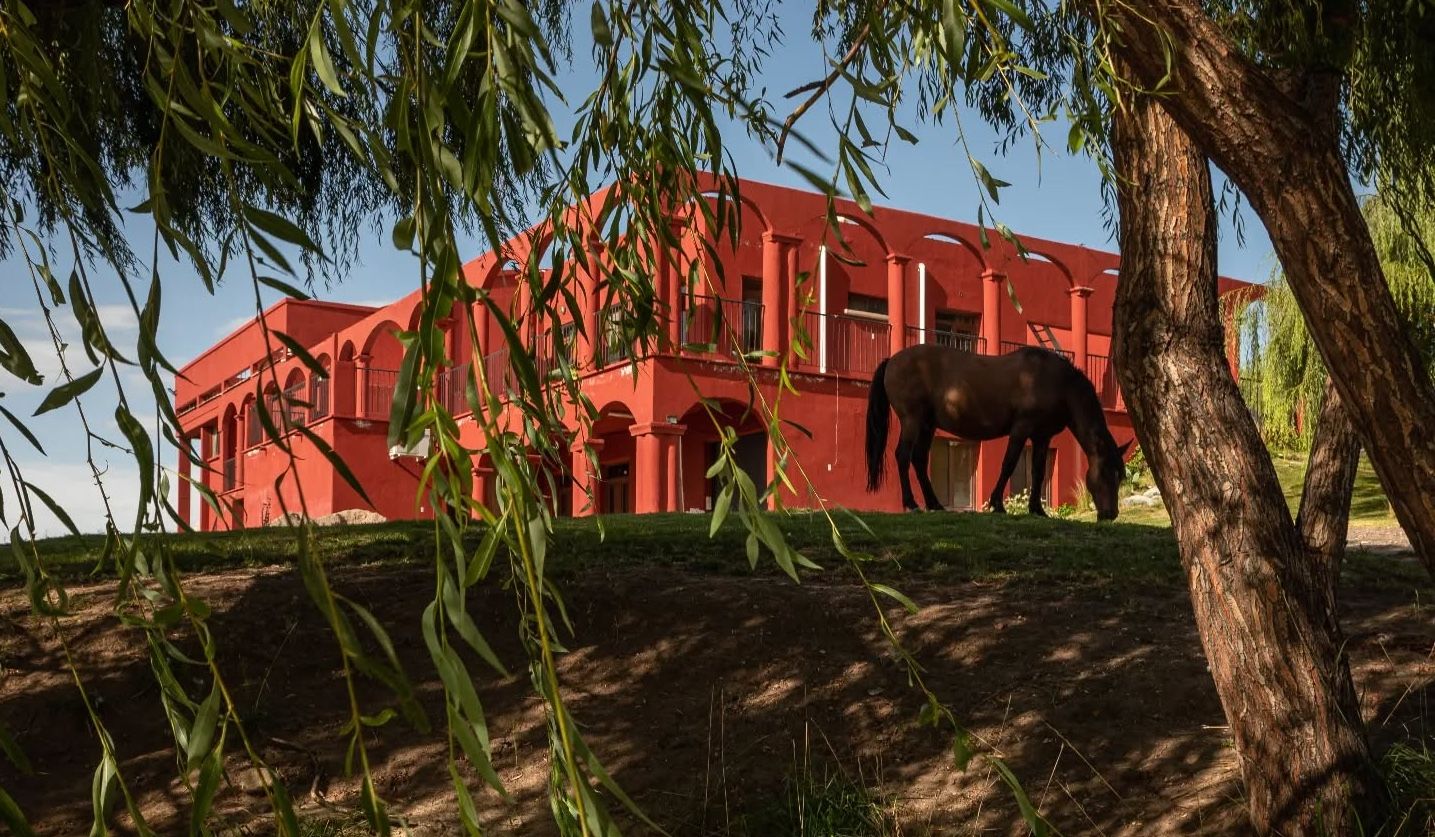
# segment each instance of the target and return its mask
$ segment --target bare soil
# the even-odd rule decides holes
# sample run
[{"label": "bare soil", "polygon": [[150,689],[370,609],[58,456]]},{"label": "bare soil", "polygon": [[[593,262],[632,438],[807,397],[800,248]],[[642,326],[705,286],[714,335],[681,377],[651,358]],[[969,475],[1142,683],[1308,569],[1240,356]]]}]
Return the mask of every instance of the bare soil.
[{"label": "bare soil", "polygon": [[[575,717],[615,777],[660,824],[678,835],[739,834],[744,816],[770,803],[797,769],[840,770],[889,799],[906,834],[1021,833],[1010,796],[988,766],[956,771],[946,737],[916,723],[920,701],[890,657],[865,596],[856,586],[726,577],[654,569],[571,578],[562,587],[576,631],[560,666]],[[927,669],[930,684],[982,741],[1000,750],[1052,823],[1068,834],[1234,833],[1244,828],[1237,767],[1183,592],[1013,582],[903,585],[924,608],[915,616],[889,611],[903,640]],[[356,785],[343,775],[346,700],[337,651],[292,569],[273,568],[209,574],[188,583],[211,606],[224,674],[247,712],[245,729],[309,813],[357,807]],[[26,778],[0,759],[0,782],[45,835],[71,835],[89,830],[90,782],[99,752],[51,626],[32,620],[20,590],[0,591],[0,714],[37,769]],[[105,584],[74,588],[77,615],[62,620],[61,631],[122,757],[122,772],[159,834],[187,831],[188,795],[175,778],[175,754],[140,634],[112,617]],[[1413,591],[1346,591],[1343,620],[1367,718],[1378,742],[1435,734],[1435,620]],[[543,716],[524,673],[505,682],[473,660],[501,774],[514,802],[480,790],[486,832],[551,835]],[[417,835],[459,834],[442,732],[419,733],[396,720],[368,737],[380,792]],[[366,605],[387,625],[432,720],[442,721],[441,692],[418,630],[418,617],[433,591],[432,576],[420,569],[390,566],[333,569],[334,588]],[[522,673],[509,590],[486,589],[471,599],[477,620],[504,660]],[[218,805],[227,821],[264,833],[264,800],[234,756]],[[359,695],[367,713],[385,705],[384,689],[365,682]],[[181,670],[194,695],[208,688],[200,670]]]}]

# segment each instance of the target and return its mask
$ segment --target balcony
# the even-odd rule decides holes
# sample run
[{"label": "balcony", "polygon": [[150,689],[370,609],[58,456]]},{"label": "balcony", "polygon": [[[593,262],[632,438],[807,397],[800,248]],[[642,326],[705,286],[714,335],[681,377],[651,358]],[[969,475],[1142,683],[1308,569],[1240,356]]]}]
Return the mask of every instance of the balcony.
[{"label": "balcony", "polygon": [[364,409],[363,415],[370,418],[387,420],[391,411],[396,384],[400,373],[396,370],[369,368],[362,370],[361,396]]},{"label": "balcony", "polygon": [[237,475],[236,460],[233,457],[223,460],[222,469],[222,490],[226,492],[234,490],[237,486]]},{"label": "balcony", "polygon": [[679,341],[684,352],[713,355],[728,358],[745,357],[761,351],[764,309],[760,302],[696,295],[688,298],[680,327]]}]

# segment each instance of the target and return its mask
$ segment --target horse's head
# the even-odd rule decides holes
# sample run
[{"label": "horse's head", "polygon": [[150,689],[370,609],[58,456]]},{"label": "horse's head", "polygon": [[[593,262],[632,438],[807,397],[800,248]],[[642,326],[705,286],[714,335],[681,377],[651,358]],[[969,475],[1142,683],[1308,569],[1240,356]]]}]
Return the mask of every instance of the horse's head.
[{"label": "horse's head", "polygon": [[1098,520],[1114,520],[1118,514],[1118,489],[1125,475],[1125,453],[1131,445],[1131,441],[1117,448],[1112,441],[1106,447],[1088,456],[1089,463],[1086,478],[1086,484],[1096,508]]}]

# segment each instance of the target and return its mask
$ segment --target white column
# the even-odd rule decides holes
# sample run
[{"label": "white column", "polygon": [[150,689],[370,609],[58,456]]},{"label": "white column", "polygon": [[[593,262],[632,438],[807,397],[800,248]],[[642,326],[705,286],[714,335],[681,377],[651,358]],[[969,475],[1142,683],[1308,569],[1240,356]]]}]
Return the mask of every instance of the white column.
[{"label": "white column", "polygon": [[819,371],[824,374],[827,370],[827,335],[828,331],[827,312],[827,251],[824,244],[819,251]]},{"label": "white column", "polygon": [[925,344],[927,340],[927,285],[925,263],[919,262],[918,267],[918,293],[919,309],[918,314],[919,344]]}]

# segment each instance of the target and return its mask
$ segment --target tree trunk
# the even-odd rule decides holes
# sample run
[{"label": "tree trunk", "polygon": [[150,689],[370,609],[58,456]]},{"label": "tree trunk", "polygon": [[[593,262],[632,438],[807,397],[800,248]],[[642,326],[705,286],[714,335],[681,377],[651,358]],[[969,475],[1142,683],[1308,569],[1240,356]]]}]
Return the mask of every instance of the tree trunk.
[{"label": "tree trunk", "polygon": [[1114,357],[1132,420],[1172,516],[1202,642],[1241,763],[1253,824],[1260,833],[1346,833],[1370,794],[1375,778],[1353,684],[1323,573],[1306,557],[1270,460],[1227,366],[1219,316],[1215,254],[1216,226],[1208,165],[1204,157],[1158,105],[1140,96],[1116,114],[1112,142],[1117,168],[1122,266],[1116,301]]},{"label": "tree trunk", "polygon": [[[1428,569],[1435,575],[1435,388],[1402,324],[1350,182],[1333,121],[1335,102],[1327,95],[1306,95],[1252,62],[1204,11],[1200,0],[1132,0],[1110,7],[1108,25],[1119,29],[1112,50],[1132,67],[1134,80],[1151,87],[1170,77],[1175,94],[1161,97],[1161,104],[1244,193],[1264,223],[1308,327],[1413,548]],[[1088,11],[1097,18],[1103,11],[1088,0]],[[1329,90],[1339,84],[1332,85],[1317,77],[1317,86]]]},{"label": "tree trunk", "polygon": [[1360,452],[1360,442],[1335,387],[1328,380],[1313,439],[1296,524],[1302,542],[1318,570],[1326,576],[1326,585],[1333,597],[1337,589],[1341,563],[1348,535],[1349,512]]}]

